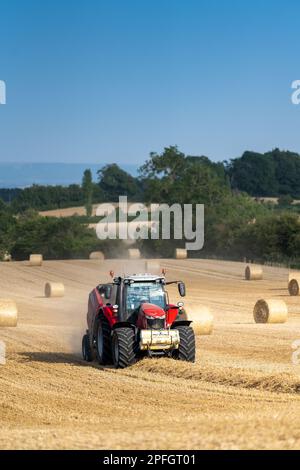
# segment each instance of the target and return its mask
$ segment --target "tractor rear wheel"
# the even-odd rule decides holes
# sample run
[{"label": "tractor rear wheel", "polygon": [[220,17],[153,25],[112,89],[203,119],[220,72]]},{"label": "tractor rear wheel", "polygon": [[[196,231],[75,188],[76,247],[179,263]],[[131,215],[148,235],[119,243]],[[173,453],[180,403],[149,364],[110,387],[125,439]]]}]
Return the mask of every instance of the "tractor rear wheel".
[{"label": "tractor rear wheel", "polygon": [[195,362],[195,335],[193,329],[189,326],[181,325],[176,328],[179,332],[180,340],[179,349],[174,351],[173,357],[179,360],[190,362]]},{"label": "tractor rear wheel", "polygon": [[82,355],[84,360],[88,362],[90,362],[93,360],[93,356],[91,348],[88,334],[85,334],[82,339]]},{"label": "tractor rear wheel", "polygon": [[109,324],[105,317],[101,316],[97,322],[96,331],[96,354],[99,364],[103,365],[107,365],[112,363],[111,342],[111,329]]},{"label": "tractor rear wheel", "polygon": [[113,363],[116,368],[125,368],[131,365],[136,361],[137,350],[137,346],[134,329],[129,328],[125,328],[121,327],[116,329],[113,334],[112,343]]}]

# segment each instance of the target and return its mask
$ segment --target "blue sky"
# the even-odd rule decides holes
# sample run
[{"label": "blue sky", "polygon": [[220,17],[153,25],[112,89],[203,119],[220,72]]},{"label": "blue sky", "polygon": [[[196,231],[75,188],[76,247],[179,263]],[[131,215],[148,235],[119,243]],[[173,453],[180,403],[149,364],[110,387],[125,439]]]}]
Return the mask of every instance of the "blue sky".
[{"label": "blue sky", "polygon": [[205,154],[216,161],[238,157],[245,149],[263,151],[278,147],[300,152],[300,107],[291,104],[291,82],[300,78],[299,45],[299,25],[300,3],[295,0],[251,0],[100,0],[72,1],[2,0],[0,4],[0,80],[5,80],[7,87],[7,105],[0,105],[0,161],[33,162],[95,162],[142,163],[151,151],[161,151],[165,146],[177,144],[183,152],[194,155]]}]

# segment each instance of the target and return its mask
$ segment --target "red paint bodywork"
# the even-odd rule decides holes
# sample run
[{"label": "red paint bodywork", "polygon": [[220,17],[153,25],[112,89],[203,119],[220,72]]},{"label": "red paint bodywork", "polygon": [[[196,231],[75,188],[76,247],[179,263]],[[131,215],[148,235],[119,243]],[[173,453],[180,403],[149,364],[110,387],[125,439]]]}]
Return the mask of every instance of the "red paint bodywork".
[{"label": "red paint bodywork", "polygon": [[174,322],[178,315],[178,308],[176,305],[170,304],[169,303],[167,310],[167,327],[170,327]]},{"label": "red paint bodywork", "polygon": [[87,318],[88,328],[93,331],[94,322],[101,310],[104,314],[108,321],[111,328],[118,320],[117,315],[113,311],[113,307],[105,305],[102,297],[97,288],[95,288],[89,295],[88,309]]},{"label": "red paint bodywork", "polygon": [[148,303],[143,303],[140,308],[138,316],[136,326],[141,329],[147,329],[147,324],[146,317],[158,318],[162,318],[166,319],[166,314],[164,310],[160,307],[156,305]]}]

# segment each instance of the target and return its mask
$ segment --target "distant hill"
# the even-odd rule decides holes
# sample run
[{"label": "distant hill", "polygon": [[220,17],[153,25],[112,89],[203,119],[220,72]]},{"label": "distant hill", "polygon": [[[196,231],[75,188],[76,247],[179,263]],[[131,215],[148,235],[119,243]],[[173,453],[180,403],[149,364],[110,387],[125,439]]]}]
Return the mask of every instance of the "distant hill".
[{"label": "distant hill", "polygon": [[[0,163],[0,188],[22,188],[30,186],[33,184],[46,185],[67,185],[75,183],[80,183],[82,178],[83,173],[86,168],[91,168],[95,181],[97,177],[97,171],[105,165],[105,163],[94,164],[86,163],[79,164],[59,163]],[[135,176],[137,173],[138,165],[127,164],[123,165],[120,164],[121,168]]]}]

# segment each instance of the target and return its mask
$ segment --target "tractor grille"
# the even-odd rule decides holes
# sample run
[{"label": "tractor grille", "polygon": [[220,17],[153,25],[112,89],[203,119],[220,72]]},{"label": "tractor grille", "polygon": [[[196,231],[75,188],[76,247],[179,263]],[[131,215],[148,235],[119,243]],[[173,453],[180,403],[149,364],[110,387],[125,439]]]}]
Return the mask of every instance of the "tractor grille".
[{"label": "tractor grille", "polygon": [[153,329],[157,330],[164,329],[165,327],[165,318],[147,318],[147,325],[149,329]]}]

